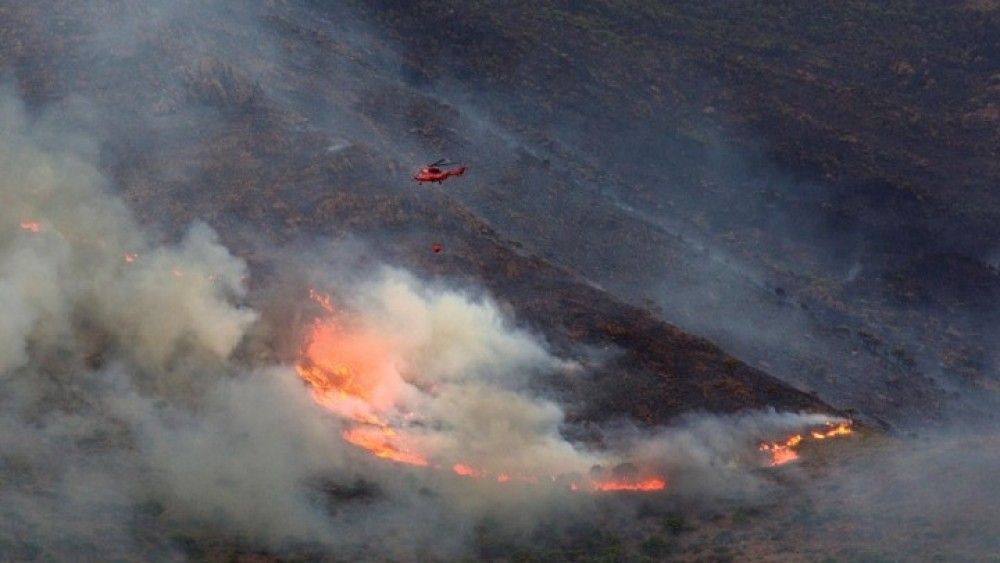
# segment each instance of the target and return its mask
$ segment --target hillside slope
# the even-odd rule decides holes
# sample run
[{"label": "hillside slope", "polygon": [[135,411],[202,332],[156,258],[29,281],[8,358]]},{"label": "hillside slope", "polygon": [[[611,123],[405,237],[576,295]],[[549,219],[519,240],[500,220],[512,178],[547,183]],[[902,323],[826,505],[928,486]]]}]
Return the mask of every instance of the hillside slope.
[{"label": "hillside slope", "polygon": [[[748,3],[595,2],[583,7],[563,3],[431,2],[330,3],[273,1],[252,10],[179,4],[97,2],[84,7],[55,2],[6,6],[3,60],[28,100],[41,109],[85,98],[107,124],[103,158],[125,191],[150,218],[171,211],[167,225],[199,217],[235,234],[245,224],[267,225],[274,240],[353,233],[377,242],[389,258],[428,272],[484,284],[550,333],[592,334],[588,344],[630,343],[680,334],[655,318],[717,343],[744,361],[826,401],[898,425],[955,413],[988,414],[996,400],[996,353],[985,344],[997,335],[1000,278],[992,265],[996,225],[996,53],[984,47],[995,42],[997,12],[955,3],[785,3],[764,8]],[[685,392],[664,391],[651,401],[666,410],[640,418],[661,420],[688,406],[735,408],[739,402],[702,389],[723,384],[758,406],[768,400],[747,380],[724,384],[726,370],[665,358],[707,345],[696,339],[658,350],[641,362],[689,380]],[[408,178],[414,166],[442,155],[465,160],[472,172],[443,190],[413,190]],[[573,297],[573,307],[556,306],[550,292]],[[438,258],[425,252],[437,240],[448,250]],[[621,310],[591,304],[593,291]],[[587,317],[585,329],[566,320]]]},{"label": "hillside slope", "polygon": [[[728,355],[707,341],[687,334],[585,282],[570,271],[524,252],[445,190],[413,187],[407,177],[415,160],[403,161],[354,104],[375,103],[384,92],[380,78],[342,70],[332,76],[346,80],[342,90],[328,90],[331,66],[356,64],[356,45],[317,39],[294,23],[315,15],[279,2],[254,14],[207,10],[194,20],[144,3],[97,3],[88,5],[56,2],[6,6],[0,25],[7,35],[0,53],[24,97],[38,111],[73,117],[81,99],[104,128],[98,131],[102,162],[138,213],[169,232],[197,218],[209,222],[265,273],[270,265],[256,261],[241,241],[249,231],[275,245],[308,237],[361,238],[384,260],[459,283],[480,285],[514,307],[516,317],[541,332],[567,354],[581,345],[614,352],[586,380],[553,382],[576,408],[575,415],[594,421],[626,414],[646,423],[662,423],[691,408],[727,412],[745,408],[828,409],[818,398],[796,390]],[[321,96],[332,95],[329,112],[352,112],[339,131],[319,126],[294,96]],[[107,18],[122,24],[122,35],[106,36]],[[443,240],[447,251],[439,256],[428,251],[432,240]],[[298,49],[326,60],[316,65]],[[382,131],[383,136],[406,135],[403,131]],[[376,131],[352,129],[359,123]],[[295,62],[278,65],[287,55]],[[275,56],[276,45],[288,51]]]},{"label": "hillside slope", "polygon": [[[500,169],[494,184],[462,197],[474,208],[538,250],[637,304],[655,303],[667,320],[717,341],[736,354],[822,396],[898,422],[921,422],[930,414],[972,410],[984,395],[995,404],[997,356],[984,344],[997,338],[999,279],[996,268],[999,102],[998,9],[969,2],[823,2],[819,3],[675,2],[668,6],[637,2],[560,3],[378,3],[371,16],[402,45],[401,65],[410,86],[453,105],[472,118],[501,124],[521,158],[497,164],[489,152],[479,157]],[[578,219],[583,228],[571,231],[565,223],[536,221],[540,214]],[[477,143],[458,138],[447,150],[463,153]]]}]

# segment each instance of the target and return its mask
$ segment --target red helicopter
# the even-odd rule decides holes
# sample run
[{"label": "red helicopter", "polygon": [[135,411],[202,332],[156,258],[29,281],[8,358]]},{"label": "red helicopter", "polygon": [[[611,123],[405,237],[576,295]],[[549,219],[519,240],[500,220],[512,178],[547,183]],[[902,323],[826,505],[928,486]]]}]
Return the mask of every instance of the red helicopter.
[{"label": "red helicopter", "polygon": [[448,178],[452,176],[462,176],[466,170],[466,166],[460,166],[450,169],[443,169],[442,166],[450,166],[454,164],[447,162],[447,159],[441,159],[437,161],[421,168],[413,178],[413,179],[421,184],[426,182],[437,183],[441,183]]}]

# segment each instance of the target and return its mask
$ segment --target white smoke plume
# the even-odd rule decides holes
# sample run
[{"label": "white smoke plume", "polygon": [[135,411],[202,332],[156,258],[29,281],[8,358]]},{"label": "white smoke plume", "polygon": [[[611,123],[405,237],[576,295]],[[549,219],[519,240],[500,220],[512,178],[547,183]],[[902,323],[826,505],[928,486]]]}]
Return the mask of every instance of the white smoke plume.
[{"label": "white smoke plume", "polygon": [[532,375],[555,369],[576,369],[574,365],[552,357],[534,336],[510,326],[494,304],[452,291],[421,287],[415,278],[397,270],[387,270],[376,280],[355,291],[352,305],[362,312],[362,330],[375,337],[391,352],[385,357],[389,380],[403,386],[396,404],[397,414],[416,413],[434,422],[417,433],[417,439],[442,458],[488,467],[497,472],[534,474],[545,472],[586,469],[596,459],[580,454],[558,434],[563,418],[562,409],[551,401],[536,398],[525,392]]},{"label": "white smoke plume", "polygon": [[0,250],[0,297],[6,313],[0,322],[0,371],[5,374],[28,363],[28,346],[73,346],[69,340],[81,319],[108,336],[121,352],[145,368],[162,371],[178,353],[198,352],[223,360],[230,354],[256,315],[232,305],[230,300],[242,297],[246,267],[217,242],[215,234],[206,225],[194,225],[179,244],[156,247],[138,230],[122,201],[108,195],[102,175],[87,161],[88,146],[41,146],[51,133],[30,122],[16,101],[7,96],[0,103],[0,118],[5,134],[0,140]]},{"label": "white smoke plume", "polygon": [[109,555],[129,550],[128,513],[145,499],[146,460],[133,454],[134,430],[116,412],[116,401],[142,388],[150,399],[172,396],[192,398],[191,384],[213,380],[257,315],[235,304],[244,294],[245,265],[222,247],[209,227],[195,224],[178,244],[159,244],[139,229],[123,202],[110,194],[104,178],[94,165],[96,148],[79,135],[62,135],[51,117],[31,117],[14,96],[0,95],[0,307],[0,401],[3,407],[0,497],[10,526],[2,529],[5,551],[14,558],[61,557],[110,547]]}]

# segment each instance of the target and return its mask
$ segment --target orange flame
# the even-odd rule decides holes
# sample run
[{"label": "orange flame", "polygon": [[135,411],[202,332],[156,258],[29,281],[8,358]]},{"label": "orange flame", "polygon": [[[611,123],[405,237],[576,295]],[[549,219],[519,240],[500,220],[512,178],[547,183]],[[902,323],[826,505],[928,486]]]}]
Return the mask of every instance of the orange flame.
[{"label": "orange flame", "polygon": [[759,447],[760,451],[770,453],[771,457],[770,465],[775,466],[784,464],[798,459],[799,455],[794,449],[802,440],[802,435],[795,435],[782,442],[767,442],[761,443]]},{"label": "orange flame", "polygon": [[[803,434],[795,434],[783,441],[773,442],[760,442],[759,450],[770,454],[770,466],[782,465],[798,459],[799,455],[796,449],[806,438]],[[851,421],[836,424],[828,422],[825,429],[813,429],[806,435],[813,440],[823,440],[836,437],[846,436],[852,434]]]},{"label": "orange flame", "polygon": [[[332,321],[323,321],[316,319],[307,341],[304,357],[295,367],[299,377],[309,385],[314,402],[357,424],[341,433],[346,442],[369,452],[376,457],[410,465],[428,466],[426,458],[405,445],[405,438],[400,435],[379,415],[391,406],[394,398],[386,388],[386,360],[389,356],[388,351],[375,337],[362,333],[347,333]],[[328,295],[318,303],[333,310]],[[314,298],[323,296],[311,290],[310,296]]]},{"label": "orange flame", "polygon": [[[476,477],[483,476],[485,472],[475,469],[467,465],[460,463],[456,463],[452,468],[455,474],[462,476],[472,477]],[[500,478],[498,476],[498,483]]]},{"label": "orange flame", "polygon": [[360,426],[349,430],[345,430],[342,435],[347,442],[360,448],[367,450],[376,457],[410,465],[421,466],[427,466],[429,462],[421,456],[411,452],[405,451],[393,443],[392,439],[395,435],[394,431],[388,427]]},{"label": "orange flame", "polygon": [[849,423],[844,422],[836,425],[828,424],[830,428],[824,432],[820,431],[812,431],[811,435],[814,439],[821,440],[829,438],[844,436],[851,434],[853,432]]},{"label": "orange flame", "polygon": [[[341,433],[344,440],[378,458],[409,465],[442,469],[448,466],[432,465],[426,456],[412,446],[412,438],[403,431],[397,432],[390,422],[389,414],[395,411],[403,383],[393,364],[391,351],[382,337],[365,330],[346,330],[333,318],[314,320],[304,346],[302,357],[295,366],[298,375],[310,387],[312,398],[316,403],[346,419],[351,425]],[[581,485],[571,484],[571,489],[595,492],[630,491],[647,492],[663,490],[667,482],[656,477],[643,480],[628,479],[588,480]],[[459,461],[450,466],[453,473],[462,477],[490,479],[500,483],[518,482],[536,485],[543,481],[538,475],[495,473]],[[310,288],[309,297],[329,313],[334,314],[334,307],[330,296]],[[546,476],[543,480],[557,482],[556,476]]]},{"label": "orange flame", "polygon": [[20,222],[20,229],[33,233],[39,233],[41,229],[40,223],[33,221],[26,220]]},{"label": "orange flame", "polygon": [[591,482],[591,489],[600,492],[619,492],[623,491],[640,492],[648,492],[661,491],[665,489],[667,485],[665,480],[658,478],[653,478],[635,482],[619,481]]},{"label": "orange flame", "polygon": [[309,383],[312,388],[314,399],[320,404],[354,420],[371,424],[380,424],[377,418],[371,415],[359,416],[359,412],[385,409],[390,407],[394,398],[384,389],[389,382],[384,381],[389,353],[385,345],[372,335],[344,332],[334,322],[315,320],[305,352],[305,357],[296,367],[301,378]]}]

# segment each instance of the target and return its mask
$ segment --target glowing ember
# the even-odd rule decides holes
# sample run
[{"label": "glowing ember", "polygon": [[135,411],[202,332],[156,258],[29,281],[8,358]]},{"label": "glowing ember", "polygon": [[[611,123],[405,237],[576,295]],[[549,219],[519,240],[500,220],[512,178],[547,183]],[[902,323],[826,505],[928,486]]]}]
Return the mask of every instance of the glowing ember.
[{"label": "glowing ember", "polygon": [[661,491],[666,488],[666,482],[658,478],[654,478],[636,482],[617,482],[613,481],[603,482],[592,482],[590,486],[592,490],[600,492],[618,492],[622,491],[641,492],[648,492]]},{"label": "glowing ember", "polygon": [[311,288],[309,290],[309,298],[320,305],[323,309],[329,313],[334,313],[331,295],[321,293]]},{"label": "glowing ember", "polygon": [[401,463],[419,466],[427,466],[428,462],[420,455],[405,451],[393,443],[394,431],[388,427],[360,426],[344,431],[342,435],[347,442],[360,448],[367,450],[376,457]]},{"label": "glowing ember", "polygon": [[770,453],[771,457],[770,465],[775,466],[784,464],[798,459],[798,453],[793,449],[802,439],[802,435],[795,435],[788,439],[782,443],[773,442],[769,443],[761,443],[759,447],[760,451]]},{"label": "glowing ember", "polygon": [[33,221],[20,221],[20,229],[33,233],[39,233],[41,229],[40,223]]},{"label": "glowing ember", "polygon": [[820,440],[852,434],[852,430],[849,423],[841,423],[834,426],[831,424],[832,427],[824,431],[812,431],[811,436],[815,439]]},{"label": "glowing ember", "polygon": [[785,464],[800,458],[796,448],[808,437],[814,440],[822,440],[849,435],[853,433],[850,422],[842,422],[837,424],[827,423],[826,428],[813,430],[806,435],[798,434],[793,435],[783,441],[773,442],[761,442],[758,450],[770,454],[770,466],[776,466]]},{"label": "glowing ember", "polygon": [[[452,468],[457,475],[471,477],[478,477],[484,475],[484,472],[480,471],[461,463],[456,463]],[[499,476],[498,479],[499,482]]]}]

